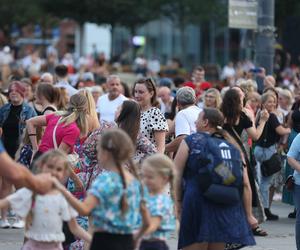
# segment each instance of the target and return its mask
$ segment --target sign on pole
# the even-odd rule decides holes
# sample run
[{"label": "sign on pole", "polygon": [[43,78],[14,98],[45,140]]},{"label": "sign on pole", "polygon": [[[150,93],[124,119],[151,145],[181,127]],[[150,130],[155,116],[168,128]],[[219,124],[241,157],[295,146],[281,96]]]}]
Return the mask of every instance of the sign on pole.
[{"label": "sign on pole", "polygon": [[258,4],[257,0],[229,0],[228,12],[229,22],[229,28],[248,29],[257,29],[257,14]]}]

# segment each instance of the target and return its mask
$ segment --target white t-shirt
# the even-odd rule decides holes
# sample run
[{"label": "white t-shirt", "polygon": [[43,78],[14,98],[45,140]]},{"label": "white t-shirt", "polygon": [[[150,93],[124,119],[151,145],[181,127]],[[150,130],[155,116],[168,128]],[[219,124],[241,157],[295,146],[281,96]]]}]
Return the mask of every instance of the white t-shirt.
[{"label": "white t-shirt", "polygon": [[69,221],[73,218],[75,218],[78,214],[67,202],[63,195],[60,193],[56,194],[40,195],[36,195],[34,204],[32,201],[32,191],[26,188],[22,188],[12,195],[8,196],[9,203],[15,213],[20,217],[25,218],[32,208],[33,213],[33,217],[32,226],[30,226],[28,230],[25,231],[25,236],[30,239],[38,241],[47,242],[62,242],[66,239],[62,230],[63,221]]},{"label": "white t-shirt", "polygon": [[123,102],[123,101],[127,100],[127,98],[121,94],[115,99],[111,101],[108,97],[108,94],[105,94],[98,99],[97,104],[97,111],[100,115],[100,119],[101,121],[114,122],[115,117],[115,113],[117,109]]},{"label": "white t-shirt", "polygon": [[175,135],[176,137],[180,135],[189,135],[196,132],[196,129],[195,122],[197,119],[199,115],[199,113],[203,110],[198,107],[194,105],[193,105],[178,112],[175,118]]}]

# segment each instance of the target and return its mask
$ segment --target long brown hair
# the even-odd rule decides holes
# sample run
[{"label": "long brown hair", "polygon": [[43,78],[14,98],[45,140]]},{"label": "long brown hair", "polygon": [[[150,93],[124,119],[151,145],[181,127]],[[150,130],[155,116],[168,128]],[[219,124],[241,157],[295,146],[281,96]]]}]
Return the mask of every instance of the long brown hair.
[{"label": "long brown hair", "polygon": [[135,101],[125,100],[122,105],[120,114],[116,120],[116,124],[117,123],[119,128],[123,129],[129,135],[132,140],[133,144],[136,145],[137,137],[139,132],[140,126],[140,121],[141,109],[139,105]]}]

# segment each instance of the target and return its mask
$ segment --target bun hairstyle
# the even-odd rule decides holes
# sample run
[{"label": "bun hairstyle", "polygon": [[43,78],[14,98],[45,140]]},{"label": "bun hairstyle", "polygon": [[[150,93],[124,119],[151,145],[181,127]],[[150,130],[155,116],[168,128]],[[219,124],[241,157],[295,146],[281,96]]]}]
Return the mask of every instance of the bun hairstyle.
[{"label": "bun hairstyle", "polygon": [[125,132],[120,129],[109,129],[103,133],[99,141],[100,148],[105,150],[111,153],[113,159],[119,171],[122,180],[123,188],[123,194],[121,200],[121,207],[122,213],[124,216],[127,210],[128,210],[128,206],[126,193],[127,185],[125,178],[124,168],[123,164],[128,163],[130,168],[137,179],[135,167],[131,159],[132,159],[134,152],[134,146],[131,139]]},{"label": "bun hairstyle", "polygon": [[88,132],[88,124],[87,120],[88,110],[88,102],[87,98],[83,95],[79,93],[76,94],[71,96],[69,104],[67,111],[62,114],[62,119],[60,122],[66,124],[64,125],[68,125],[73,122],[77,122],[76,123],[82,134],[87,134]]}]

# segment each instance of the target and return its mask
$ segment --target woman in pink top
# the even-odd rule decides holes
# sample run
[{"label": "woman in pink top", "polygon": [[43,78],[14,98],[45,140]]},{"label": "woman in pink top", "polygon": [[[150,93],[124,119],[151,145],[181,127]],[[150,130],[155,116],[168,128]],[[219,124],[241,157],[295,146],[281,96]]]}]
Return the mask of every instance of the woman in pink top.
[{"label": "woman in pink top", "polygon": [[[88,111],[87,113],[88,105],[87,98],[81,94],[74,94],[70,99],[68,110],[61,113],[59,112],[47,115],[35,117],[34,119],[29,119],[26,124],[28,132],[33,149],[34,160],[47,151],[51,149],[55,148],[53,138],[53,133],[56,125],[58,126],[55,133],[55,137],[57,144],[58,148],[68,154],[73,152],[74,145],[77,139],[87,136],[88,130]],[[36,128],[42,126],[46,126],[46,128],[43,137],[42,137],[40,145],[38,146],[36,138]]]}]

